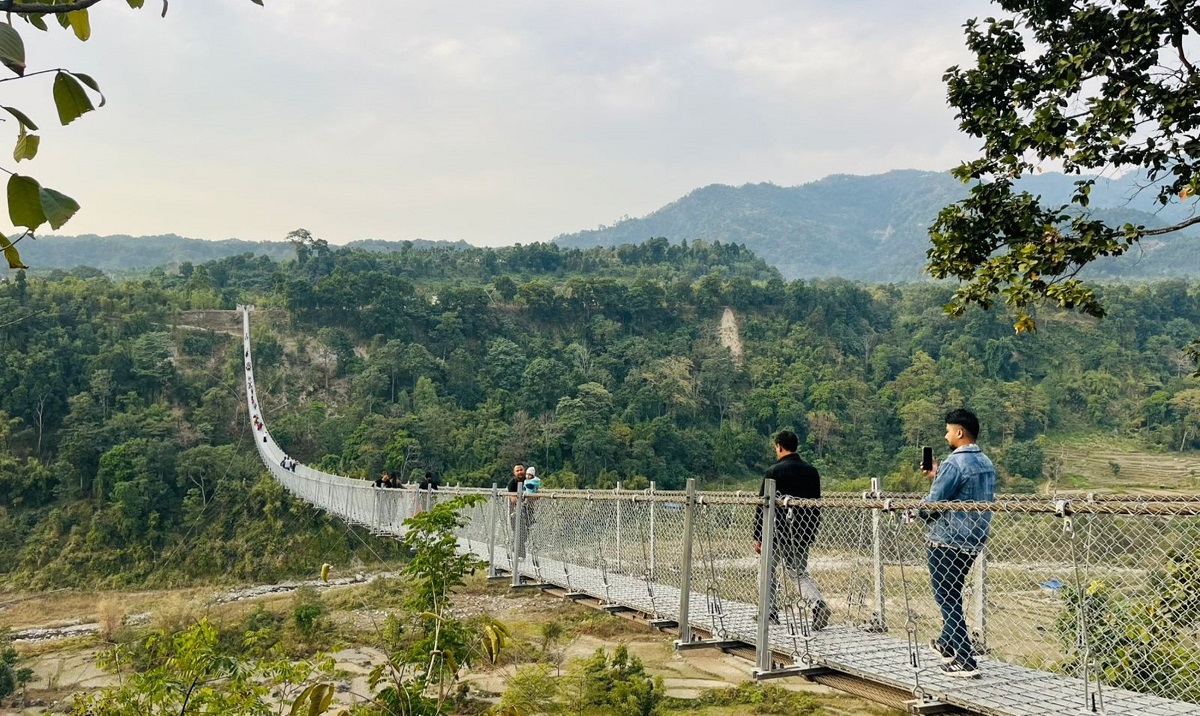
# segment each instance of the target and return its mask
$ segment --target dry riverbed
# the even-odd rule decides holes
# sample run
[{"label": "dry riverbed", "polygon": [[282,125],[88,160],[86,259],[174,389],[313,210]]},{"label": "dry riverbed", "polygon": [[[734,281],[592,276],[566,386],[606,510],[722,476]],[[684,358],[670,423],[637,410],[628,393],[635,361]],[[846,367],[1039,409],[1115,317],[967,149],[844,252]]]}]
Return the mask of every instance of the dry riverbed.
[{"label": "dry riverbed", "polygon": [[[66,713],[73,694],[112,684],[115,678],[95,664],[109,637],[138,628],[181,626],[206,615],[215,620],[238,620],[257,605],[283,613],[289,612],[295,583],[217,593],[201,589],[115,593],[52,592],[44,595],[0,594],[0,627],[9,627],[25,638],[16,645],[34,671],[23,708],[0,706],[0,715]],[[650,675],[661,676],[670,696],[695,699],[705,689],[729,687],[750,680],[751,663],[719,652],[675,652],[669,637],[646,627],[531,591],[511,592],[504,586],[476,578],[457,599],[456,607],[462,615],[487,614],[506,624],[527,649],[542,650],[542,625],[555,621],[566,626],[568,638],[545,648],[551,660],[562,664],[623,643],[643,661]],[[339,635],[360,634],[360,644],[341,637],[341,646],[331,653],[338,663],[337,702],[347,705],[364,699],[369,690],[366,681],[371,668],[386,657],[370,644],[372,635],[380,632],[388,611],[365,575],[351,575],[321,588]],[[797,681],[777,682],[781,687],[813,694],[830,716],[875,716],[898,713],[814,684]],[[465,680],[477,694],[500,694],[517,667],[507,666],[467,675]],[[712,707],[692,713],[713,715],[735,713],[738,709]]]}]

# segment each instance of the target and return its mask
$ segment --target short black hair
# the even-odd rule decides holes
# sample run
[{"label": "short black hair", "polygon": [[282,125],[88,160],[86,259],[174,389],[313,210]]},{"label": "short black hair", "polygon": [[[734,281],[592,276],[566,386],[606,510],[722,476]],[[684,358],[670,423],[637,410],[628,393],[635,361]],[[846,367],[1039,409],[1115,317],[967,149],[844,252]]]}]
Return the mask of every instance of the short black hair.
[{"label": "short black hair", "polygon": [[425,477],[426,479],[430,479],[433,477],[433,473],[429,471],[425,471]]},{"label": "short black hair", "polygon": [[793,431],[785,430],[777,434],[775,438],[775,444],[789,452],[796,452],[798,445],[798,437]]},{"label": "short black hair", "polygon": [[513,465],[513,467],[520,467],[525,468],[526,466],[523,462],[518,462]]},{"label": "short black hair", "polygon": [[979,438],[980,426],[977,416],[972,412],[964,408],[958,408],[950,411],[946,414],[945,421],[946,425],[955,425],[960,427],[973,438]]}]

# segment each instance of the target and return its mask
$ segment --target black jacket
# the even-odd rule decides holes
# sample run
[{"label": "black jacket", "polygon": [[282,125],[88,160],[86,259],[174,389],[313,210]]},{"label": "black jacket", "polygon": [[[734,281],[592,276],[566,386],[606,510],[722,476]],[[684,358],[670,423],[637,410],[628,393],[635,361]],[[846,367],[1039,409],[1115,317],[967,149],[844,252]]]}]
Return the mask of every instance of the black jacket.
[{"label": "black jacket", "polygon": [[[766,471],[764,480],[760,485],[760,496],[765,495],[765,479],[776,480],[776,494],[780,497],[787,496],[806,499],[817,499],[821,497],[820,475],[817,469],[793,452],[782,457]],[[777,508],[776,521],[778,536],[810,543],[815,540],[820,524],[820,509],[815,507]],[[754,541],[761,541],[763,520],[763,509],[760,505],[756,512],[754,532]]]}]

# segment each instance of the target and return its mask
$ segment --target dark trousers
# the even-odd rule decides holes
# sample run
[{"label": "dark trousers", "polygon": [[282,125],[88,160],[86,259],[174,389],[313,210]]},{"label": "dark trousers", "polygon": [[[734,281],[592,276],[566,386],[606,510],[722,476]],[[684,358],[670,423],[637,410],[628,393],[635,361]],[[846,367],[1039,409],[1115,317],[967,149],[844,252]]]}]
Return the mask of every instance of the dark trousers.
[{"label": "dark trousers", "polygon": [[515,505],[511,507],[509,518],[511,532],[515,542],[518,519],[521,523],[521,530],[520,540],[515,545],[514,559],[523,559],[526,555],[526,544],[529,538],[529,533],[532,526],[532,516],[527,503],[523,515],[519,516]]},{"label": "dark trousers", "polygon": [[934,599],[941,611],[943,625],[939,640],[946,649],[954,654],[956,661],[965,665],[975,665],[973,648],[965,618],[962,594],[965,582],[977,555],[950,547],[928,545],[928,565]]},{"label": "dark trousers", "polygon": [[[791,579],[796,586],[797,592],[802,600],[811,597],[803,593],[802,584],[807,575],[808,561],[811,543],[806,541],[786,539],[776,539],[774,546],[774,560],[776,566],[783,565],[784,579]],[[781,589],[776,576],[776,570],[772,568],[770,576],[770,596],[768,604],[769,614],[773,616],[777,615]]]}]

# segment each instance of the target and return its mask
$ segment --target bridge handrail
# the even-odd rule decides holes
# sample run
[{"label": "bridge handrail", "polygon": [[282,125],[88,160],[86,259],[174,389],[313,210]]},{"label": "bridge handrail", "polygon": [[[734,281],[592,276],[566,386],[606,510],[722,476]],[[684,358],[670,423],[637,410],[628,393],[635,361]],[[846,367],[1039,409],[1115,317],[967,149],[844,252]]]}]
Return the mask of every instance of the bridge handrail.
[{"label": "bridge handrail", "polygon": [[[860,493],[828,493],[820,499],[806,499],[783,496],[777,497],[777,504],[786,507],[806,507],[853,510],[880,510],[884,512],[899,512],[915,510],[1029,514],[1049,514],[1065,517],[1075,514],[1182,516],[1200,515],[1200,502],[1170,501],[1135,502],[1131,501],[1078,500],[1044,497],[1035,501],[1023,495],[998,495],[994,502],[926,502],[919,498],[910,496],[902,499],[864,496]],[[678,505],[686,499],[686,493],[608,489],[586,490],[545,488],[536,493],[527,493],[524,498],[535,502],[562,499],[580,499],[600,501],[649,502]],[[765,499],[754,494],[696,491],[697,504],[764,505]],[[354,489],[417,490],[416,484],[409,483],[402,488],[377,488],[368,480],[329,475],[310,470],[315,480],[332,484],[344,484]],[[491,487],[451,487],[441,486],[437,489],[443,494],[466,494],[491,495]]]}]

